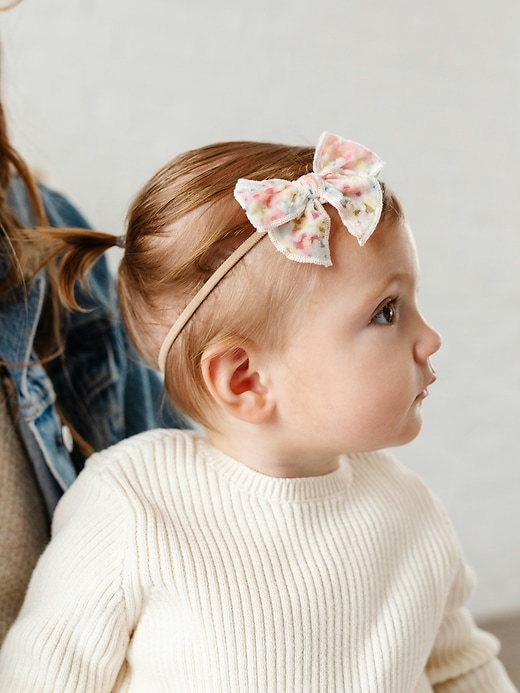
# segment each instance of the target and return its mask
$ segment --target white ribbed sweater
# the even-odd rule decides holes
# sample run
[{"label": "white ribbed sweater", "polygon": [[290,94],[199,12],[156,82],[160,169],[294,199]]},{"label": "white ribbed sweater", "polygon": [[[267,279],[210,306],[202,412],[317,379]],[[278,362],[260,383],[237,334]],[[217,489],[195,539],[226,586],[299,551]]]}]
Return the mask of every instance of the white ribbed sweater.
[{"label": "white ribbed sweater", "polygon": [[495,657],[497,646],[495,639],[477,630],[463,605],[473,587],[452,529],[441,507],[417,477],[399,466],[384,452],[343,457],[337,470],[325,476],[300,479],[278,479],[259,474],[223,454],[192,433],[158,430],[137,436],[93,456],[56,511],[52,542],[36,568],[23,609],[0,654],[0,690],[11,693],[102,693],[106,691],[150,693],[340,693],[410,693],[417,691],[504,693],[515,690]]}]

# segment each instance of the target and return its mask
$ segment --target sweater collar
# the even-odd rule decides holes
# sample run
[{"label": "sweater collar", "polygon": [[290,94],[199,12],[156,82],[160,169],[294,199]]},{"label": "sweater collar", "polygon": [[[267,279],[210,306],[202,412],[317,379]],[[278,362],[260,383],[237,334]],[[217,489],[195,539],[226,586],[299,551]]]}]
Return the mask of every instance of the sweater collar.
[{"label": "sweater collar", "polygon": [[275,502],[301,502],[326,499],[344,493],[350,486],[352,479],[352,470],[347,455],[341,455],[338,460],[338,468],[330,473],[320,476],[297,478],[286,478],[272,477],[256,471],[217,449],[204,438],[199,437],[196,444],[197,451],[206,464],[214,470],[220,477],[225,479],[229,484],[247,493],[265,498]]}]

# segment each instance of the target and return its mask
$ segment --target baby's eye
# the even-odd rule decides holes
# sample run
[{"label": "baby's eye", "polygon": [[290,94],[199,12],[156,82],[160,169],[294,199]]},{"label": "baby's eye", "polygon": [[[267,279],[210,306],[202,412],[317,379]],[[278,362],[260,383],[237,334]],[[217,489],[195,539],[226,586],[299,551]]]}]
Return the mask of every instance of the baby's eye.
[{"label": "baby's eye", "polygon": [[376,324],[387,325],[391,325],[395,322],[397,317],[398,299],[394,298],[387,301],[377,312],[372,319],[371,322]]}]

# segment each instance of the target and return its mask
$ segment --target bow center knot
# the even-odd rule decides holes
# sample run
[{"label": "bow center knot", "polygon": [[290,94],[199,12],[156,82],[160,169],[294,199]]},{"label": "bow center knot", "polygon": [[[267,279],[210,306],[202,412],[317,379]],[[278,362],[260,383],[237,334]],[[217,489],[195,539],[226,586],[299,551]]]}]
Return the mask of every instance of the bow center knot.
[{"label": "bow center knot", "polygon": [[320,200],[322,198],[325,188],[325,182],[321,176],[315,173],[311,173],[303,175],[295,183],[302,188],[309,199],[316,199]]}]

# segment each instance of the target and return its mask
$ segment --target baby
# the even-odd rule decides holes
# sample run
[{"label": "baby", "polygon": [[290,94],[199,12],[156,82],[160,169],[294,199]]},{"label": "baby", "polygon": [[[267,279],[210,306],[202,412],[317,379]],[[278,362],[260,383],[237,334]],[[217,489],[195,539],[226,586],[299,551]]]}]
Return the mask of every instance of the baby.
[{"label": "baby", "polygon": [[423,403],[436,377],[430,359],[440,346],[440,335],[424,321],[417,305],[418,262],[413,238],[396,195],[377,178],[383,165],[378,156],[361,145],[324,132],[316,148],[249,142],[220,143],[182,154],[158,172],[139,194],[130,212],[125,239],[89,231],[53,231],[50,252],[61,256],[61,293],[74,306],[74,285],[104,250],[116,244],[126,247],[119,269],[120,302],[127,328],[144,359],[163,371],[168,397],[198,424],[197,432],[160,430],[138,435],[93,456],[56,510],[52,540],[36,568],[21,612],[0,654],[0,688],[11,693],[43,692],[374,693],[507,693],[515,690],[496,657],[499,643],[476,627],[465,606],[474,582],[444,509],[415,475],[400,466],[384,449],[409,442],[421,431]]}]

